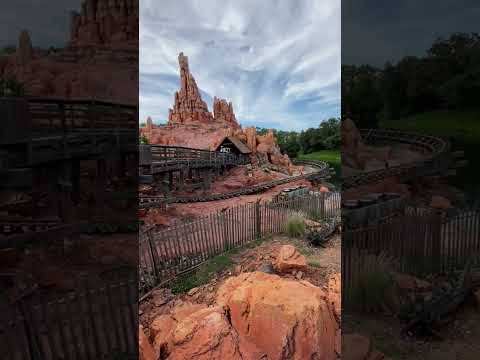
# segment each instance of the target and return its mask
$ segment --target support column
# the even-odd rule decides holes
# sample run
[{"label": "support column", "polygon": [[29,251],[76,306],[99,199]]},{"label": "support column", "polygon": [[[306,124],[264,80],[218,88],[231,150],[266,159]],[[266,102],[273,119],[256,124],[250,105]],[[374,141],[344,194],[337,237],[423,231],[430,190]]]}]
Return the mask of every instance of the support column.
[{"label": "support column", "polygon": [[97,167],[96,171],[95,184],[95,202],[96,210],[102,214],[103,214],[105,203],[105,199],[106,177],[106,164],[105,159],[99,158],[96,163]]}]

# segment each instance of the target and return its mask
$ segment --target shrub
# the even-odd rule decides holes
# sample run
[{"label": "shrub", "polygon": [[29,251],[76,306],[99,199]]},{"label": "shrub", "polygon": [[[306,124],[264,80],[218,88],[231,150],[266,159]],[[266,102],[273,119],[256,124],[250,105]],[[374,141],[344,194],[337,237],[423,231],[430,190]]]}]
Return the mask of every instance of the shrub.
[{"label": "shrub", "polygon": [[305,217],[302,213],[298,212],[291,215],[289,217],[284,226],[284,233],[289,236],[292,237],[298,237],[304,235],[306,231],[305,221]]},{"label": "shrub", "polygon": [[391,273],[391,261],[385,254],[375,255],[360,252],[352,256],[351,281],[351,300],[349,303],[353,309],[363,312],[395,311],[397,307],[397,299]]}]

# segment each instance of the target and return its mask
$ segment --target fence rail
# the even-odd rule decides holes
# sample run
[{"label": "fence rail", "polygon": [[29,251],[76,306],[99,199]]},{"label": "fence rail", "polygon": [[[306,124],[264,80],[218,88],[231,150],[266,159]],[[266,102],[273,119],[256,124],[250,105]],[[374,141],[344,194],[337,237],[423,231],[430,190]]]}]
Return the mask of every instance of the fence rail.
[{"label": "fence rail", "polygon": [[165,230],[158,230],[152,227],[140,233],[140,276],[140,292],[145,293],[158,284],[193,268],[207,260],[215,256],[270,234],[283,232],[283,225],[293,212],[300,211],[305,214],[307,218],[322,220],[340,217],[340,193],[314,193],[305,196],[281,202],[259,202],[242,205],[219,212],[188,223],[176,224]]},{"label": "fence rail", "polygon": [[10,306],[2,309],[2,318],[0,322],[0,358],[12,360],[103,359],[112,359],[119,358],[132,359],[137,357],[138,349],[137,339],[138,325],[138,292],[137,277],[127,279],[111,281],[101,286],[75,291],[59,296],[22,300],[14,307]]},{"label": "fence rail", "polygon": [[424,276],[435,273],[447,273],[462,269],[473,254],[480,254],[480,210],[467,210],[451,214],[406,207],[405,214],[382,224],[356,230],[344,231],[342,235],[342,292],[345,303],[351,300],[352,288],[357,280],[358,271],[358,257],[364,254],[375,255],[383,254],[392,260],[393,270],[418,276]]},{"label": "fence rail", "polygon": [[360,132],[367,143],[376,145],[397,143],[402,144],[407,144],[418,149],[426,155],[425,159],[406,164],[402,164],[383,169],[368,172],[342,178],[342,187],[345,189],[351,188],[380,181],[390,177],[398,177],[406,180],[444,171],[448,168],[451,162],[450,145],[447,141],[436,137],[403,132],[396,130],[361,129]]}]

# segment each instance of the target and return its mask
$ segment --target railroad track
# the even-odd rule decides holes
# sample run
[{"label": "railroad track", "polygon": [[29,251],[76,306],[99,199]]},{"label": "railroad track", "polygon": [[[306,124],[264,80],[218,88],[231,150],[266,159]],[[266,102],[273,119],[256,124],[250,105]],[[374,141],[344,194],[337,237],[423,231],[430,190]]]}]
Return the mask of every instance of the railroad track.
[{"label": "railroad track", "polygon": [[406,164],[400,164],[384,169],[380,169],[342,178],[342,189],[354,188],[363,185],[375,183],[391,177],[396,177],[403,181],[418,177],[430,175],[444,171],[449,168],[452,159],[449,142],[437,137],[403,132],[395,130],[363,129],[360,131],[367,144],[372,145],[381,145],[404,144],[408,145],[425,155],[424,159]]},{"label": "railroad track", "polygon": [[317,169],[316,171],[308,174],[293,176],[284,179],[276,180],[225,193],[213,194],[206,194],[184,197],[148,196],[139,198],[139,208],[146,208],[161,207],[168,204],[179,203],[184,203],[203,202],[223,200],[244,195],[249,195],[265,191],[276,186],[304,179],[311,180],[318,180],[324,178],[328,178],[331,172],[329,165],[327,163],[319,161],[313,161],[301,160],[294,163],[311,166]]}]

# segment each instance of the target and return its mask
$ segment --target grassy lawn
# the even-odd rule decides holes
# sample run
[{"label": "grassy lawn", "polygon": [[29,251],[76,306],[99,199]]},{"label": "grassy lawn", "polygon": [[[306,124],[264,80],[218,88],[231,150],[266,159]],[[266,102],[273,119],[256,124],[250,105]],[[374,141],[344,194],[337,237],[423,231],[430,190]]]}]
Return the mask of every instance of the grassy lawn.
[{"label": "grassy lawn", "polygon": [[297,158],[303,160],[313,160],[324,161],[328,163],[335,169],[336,175],[332,178],[332,182],[338,186],[340,183],[341,159],[341,154],[340,149],[336,150],[323,150],[314,152],[307,154],[303,154],[299,153]]},{"label": "grassy lawn", "polygon": [[397,120],[382,121],[379,125],[382,128],[396,128],[401,130],[438,136],[451,141],[455,150],[464,150],[466,159],[468,160],[468,166],[462,169],[459,169],[456,178],[451,181],[455,185],[464,191],[467,195],[468,201],[476,206],[480,205],[480,187],[478,181],[480,174],[480,159],[477,145],[480,140],[480,109],[472,109],[468,110],[446,111],[437,111],[420,114]]},{"label": "grassy lawn", "polygon": [[441,111],[437,111],[424,113],[401,119],[381,121],[379,125],[380,128],[397,128],[405,131],[418,132],[442,137],[468,143],[478,142],[480,139],[480,109],[471,109],[473,110]]},{"label": "grassy lawn", "polygon": [[340,150],[320,150],[322,151],[317,151],[312,153],[306,154],[300,154],[298,155],[298,159],[307,160],[316,160],[323,161],[327,162],[333,166],[340,166],[341,161],[341,157]]}]

